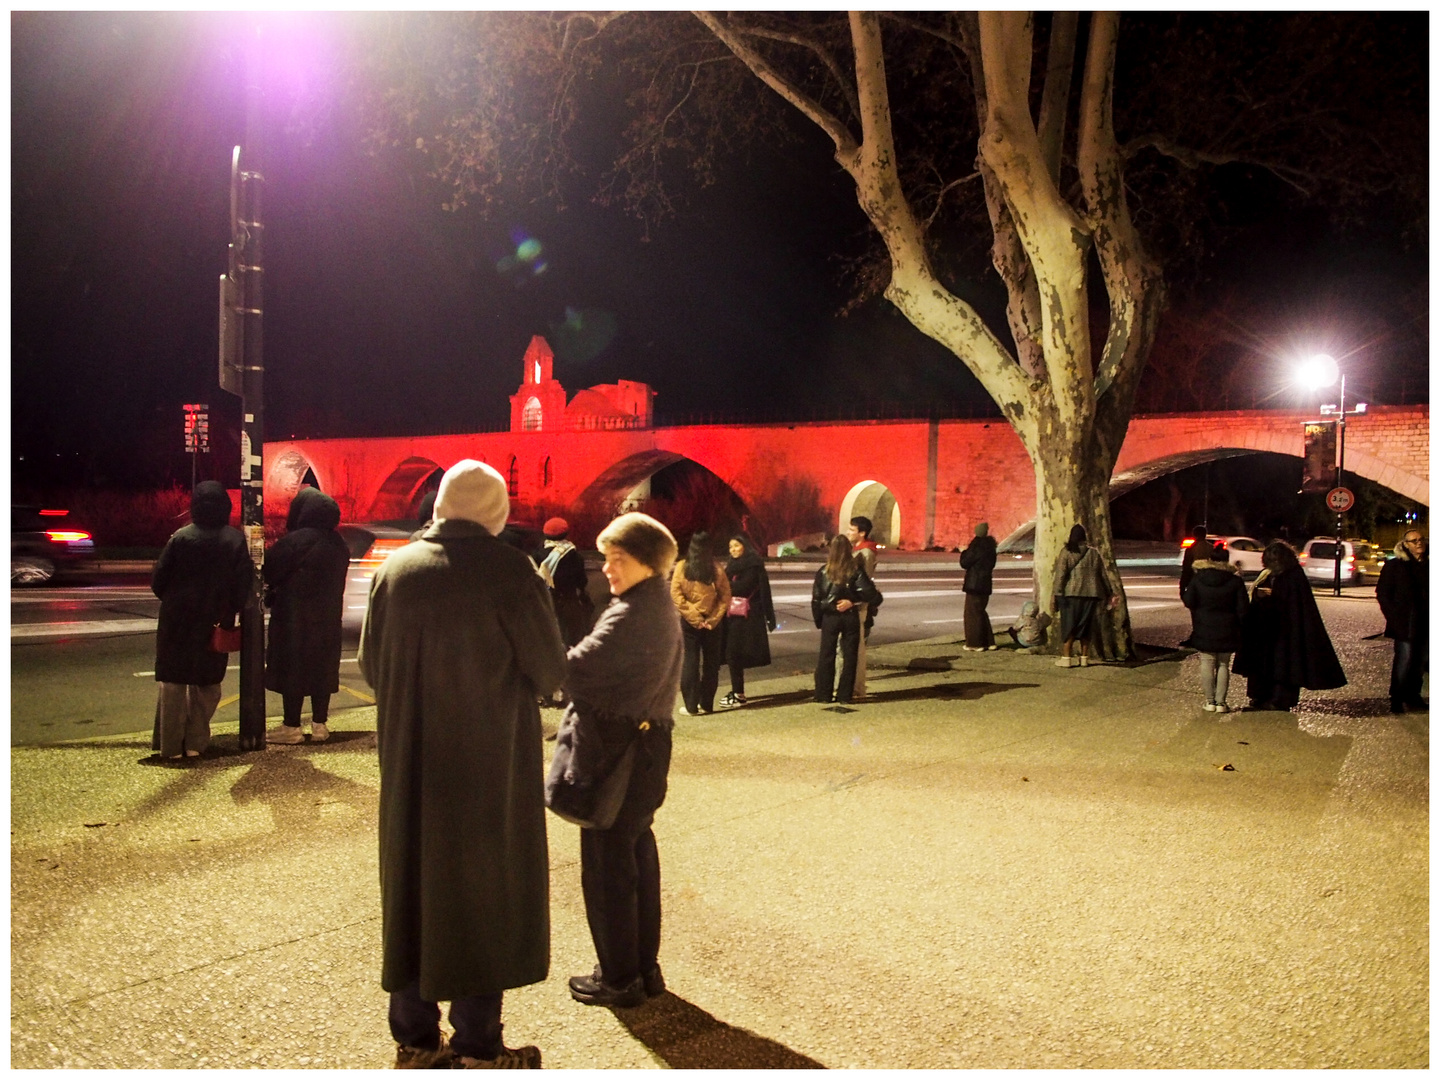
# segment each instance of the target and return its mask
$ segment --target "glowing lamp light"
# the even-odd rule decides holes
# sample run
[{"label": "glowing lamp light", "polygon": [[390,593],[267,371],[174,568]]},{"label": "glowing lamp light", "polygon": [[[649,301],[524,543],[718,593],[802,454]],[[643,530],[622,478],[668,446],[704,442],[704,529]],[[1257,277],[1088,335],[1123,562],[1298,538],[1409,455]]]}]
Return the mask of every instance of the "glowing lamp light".
[{"label": "glowing lamp light", "polygon": [[1322,353],[1313,356],[1302,362],[1297,370],[1298,381],[1312,390],[1334,385],[1339,377],[1339,367],[1333,357]]}]

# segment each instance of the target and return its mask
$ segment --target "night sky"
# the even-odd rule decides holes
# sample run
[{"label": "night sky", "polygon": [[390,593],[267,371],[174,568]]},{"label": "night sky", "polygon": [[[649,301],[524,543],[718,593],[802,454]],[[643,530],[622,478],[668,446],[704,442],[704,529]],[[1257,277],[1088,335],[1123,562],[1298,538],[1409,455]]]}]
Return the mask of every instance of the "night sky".
[{"label": "night sky", "polygon": [[[295,21],[291,58],[266,102],[266,436],[392,435],[503,428],[526,342],[540,332],[557,348],[556,374],[570,392],[623,377],[651,383],[662,423],[713,415],[792,419],[896,410],[961,415],[995,412],[969,372],[877,298],[842,319],[846,290],[838,259],[864,249],[868,226],[823,137],[798,126],[795,143],[734,161],[713,188],[691,193],[679,219],[645,232],[636,220],[576,197],[563,212],[544,202],[505,208],[490,217],[439,209],[445,193],[424,178],[414,158],[370,156],[343,107],[317,130],[294,125],[294,101],[339,94],[323,18]],[[232,15],[23,13],[12,15],[12,467],[15,492],[68,486],[147,487],[190,477],[181,437],[181,402],[209,402],[220,478],[237,454],[238,405],[216,385],[216,278],[225,269],[230,151],[244,134],[241,55],[230,43],[241,17]],[[1265,214],[1238,224],[1218,263],[1226,293],[1284,290],[1299,308],[1360,305],[1366,292],[1425,294],[1425,257],[1383,221],[1364,244],[1338,243],[1300,217]],[[1412,321],[1388,333],[1403,339],[1411,399],[1424,378],[1425,327]],[[1003,313],[1003,292],[981,266],[974,289],[987,316]],[[539,240],[540,256],[499,267],[526,240]]]}]

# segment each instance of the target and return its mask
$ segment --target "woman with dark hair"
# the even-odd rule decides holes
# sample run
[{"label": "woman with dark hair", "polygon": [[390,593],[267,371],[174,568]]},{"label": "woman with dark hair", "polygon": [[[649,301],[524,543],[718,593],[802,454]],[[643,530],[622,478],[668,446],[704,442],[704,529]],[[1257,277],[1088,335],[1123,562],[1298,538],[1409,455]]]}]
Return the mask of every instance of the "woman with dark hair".
[{"label": "woman with dark hair", "polygon": [[[815,702],[827,703],[834,699],[846,704],[852,701],[856,676],[860,631],[858,605],[878,603],[879,594],[863,567],[854,556],[849,539],[842,535],[831,540],[826,564],[816,574],[812,590],[812,615],[821,635],[815,679]],[[843,658],[838,690],[835,686],[835,658],[837,643]]]},{"label": "woman with dark hair", "polygon": [[1346,685],[1347,681],[1322,620],[1310,584],[1291,547],[1278,540],[1267,546],[1262,555],[1262,571],[1254,584],[1251,603],[1242,627],[1240,648],[1234,663],[1234,672],[1247,678],[1248,710],[1291,710],[1298,704],[1300,689],[1333,689]]},{"label": "woman with dark hair", "polygon": [[732,690],[718,703],[722,710],[746,705],[744,675],[747,668],[768,666],[771,662],[767,634],[777,626],[769,581],[763,561],[747,537],[737,534],[731,537],[728,547],[731,558],[724,567],[731,591],[730,609],[724,622],[726,662],[729,668]]},{"label": "woman with dark hair", "polygon": [[598,960],[593,973],[568,979],[572,998],[587,1005],[633,1007],[666,990],[658,961],[661,924],[661,901],[658,852],[652,824],[666,794],[672,747],[673,711],[682,661],[681,631],[665,592],[665,578],[678,551],[671,533],[659,522],[641,513],[627,513],[614,520],[597,537],[612,598],[587,636],[569,650],[566,688],[571,700],[561,724],[547,784],[547,804],[560,783],[593,787],[608,777],[635,744],[632,765],[620,806],[609,826],[580,829],[582,888],[587,919]]},{"label": "woman with dark hair", "polygon": [[233,508],[227,490],[217,481],[203,481],[193,489],[190,509],[191,523],[171,536],[155,565],[152,576],[152,591],[161,600],[156,638],[155,680],[160,684],[151,747],[167,760],[198,756],[209,747],[211,719],[219,702],[228,656],[210,648],[214,628],[219,625],[230,629],[249,598],[255,571],[242,533],[227,525]]},{"label": "woman with dark hair", "polygon": [[267,743],[296,744],[304,741],[301,723],[305,696],[312,700],[311,739],[318,743],[328,739],[328,707],[331,695],[339,691],[343,603],[349,565],[348,546],[336,530],[341,516],[336,500],[308,485],[300,490],[291,504],[287,533],[270,550],[263,566],[267,606],[271,607],[265,677],[266,689],[282,694],[283,724],[267,733]]},{"label": "woman with dark hair", "polygon": [[684,646],[684,662],[681,679],[681,692],[686,716],[713,712],[724,646],[722,626],[731,598],[729,580],[713,558],[707,533],[700,531],[692,535],[686,557],[675,565],[671,581],[671,598],[680,615]]},{"label": "woman with dark hair", "polygon": [[1087,533],[1083,526],[1075,524],[1056,563],[1053,589],[1055,602],[1060,614],[1062,655],[1056,662],[1057,666],[1069,668],[1075,665],[1071,650],[1077,642],[1079,647],[1079,666],[1086,667],[1089,663],[1089,641],[1096,611],[1102,599],[1108,598],[1108,605],[1113,606],[1119,599],[1111,593],[1099,552],[1087,543]]}]

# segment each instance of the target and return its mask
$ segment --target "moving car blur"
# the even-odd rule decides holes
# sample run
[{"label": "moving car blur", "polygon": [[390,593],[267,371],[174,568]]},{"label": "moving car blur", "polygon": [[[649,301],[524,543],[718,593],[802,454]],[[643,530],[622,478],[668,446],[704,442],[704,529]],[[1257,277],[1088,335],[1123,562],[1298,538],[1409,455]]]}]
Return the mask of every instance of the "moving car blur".
[{"label": "moving car blur", "polygon": [[11,587],[41,585],[84,569],[94,554],[94,542],[91,532],[71,519],[69,510],[34,506],[12,506],[12,560]]},{"label": "moving car blur", "polygon": [[347,578],[342,619],[342,630],[348,634],[359,634],[367,608],[370,588],[375,573],[389,555],[410,542],[411,531],[389,525],[342,523],[337,530],[346,543],[350,553],[350,567]]}]

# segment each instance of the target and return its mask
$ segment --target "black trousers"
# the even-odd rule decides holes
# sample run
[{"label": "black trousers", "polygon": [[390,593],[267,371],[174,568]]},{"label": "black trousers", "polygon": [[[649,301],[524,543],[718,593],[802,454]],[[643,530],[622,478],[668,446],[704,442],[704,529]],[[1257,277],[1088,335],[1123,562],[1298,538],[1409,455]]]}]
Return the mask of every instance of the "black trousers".
[{"label": "black trousers", "polygon": [[644,737],[624,803],[614,825],[608,830],[581,829],[581,882],[587,917],[603,981],[610,986],[623,987],[657,967],[661,928],[660,872],[658,850],[652,828],[655,811],[664,800],[672,742],[670,732],[652,728]]},{"label": "black trousers", "polygon": [[1406,704],[1417,705],[1422,701],[1421,694],[1424,674],[1428,658],[1428,640],[1406,641],[1395,639],[1389,695],[1392,705]]},{"label": "black trousers", "polygon": [[712,629],[698,629],[681,619],[684,652],[681,679],[681,693],[686,708],[692,712],[702,709],[707,712],[712,712],[719,681],[719,669],[723,661],[723,633],[720,627]]},{"label": "black trousers", "polygon": [[[503,993],[497,992],[458,999],[450,1003],[449,1020],[455,1031],[451,1046],[457,1055],[493,1061],[503,1049],[501,1016]],[[438,1004],[422,999],[416,982],[404,990],[390,993],[389,1020],[392,1035],[399,1045],[428,1050],[438,1049],[440,1041],[440,1010]]]},{"label": "black trousers", "polygon": [[[283,722],[285,726],[300,727],[305,694],[283,694],[282,698],[283,708]],[[328,719],[328,708],[331,694],[319,694],[311,696],[312,708],[312,724],[326,724]]]},{"label": "black trousers", "polygon": [[[819,654],[815,677],[815,701],[828,703],[833,698],[847,704],[853,697],[859,644],[860,626],[857,608],[843,613],[827,612],[822,615]],[[835,668],[837,643],[842,657],[842,665],[838,688],[835,687]]]}]

